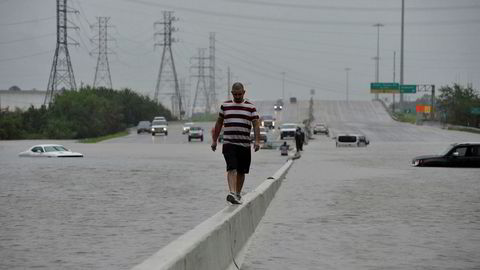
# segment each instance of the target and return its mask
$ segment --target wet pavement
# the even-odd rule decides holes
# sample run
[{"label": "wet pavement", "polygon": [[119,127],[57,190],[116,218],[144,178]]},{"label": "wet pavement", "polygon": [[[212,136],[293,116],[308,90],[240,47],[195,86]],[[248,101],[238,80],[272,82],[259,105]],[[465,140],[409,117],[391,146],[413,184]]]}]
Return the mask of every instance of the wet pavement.
[{"label": "wet pavement", "polygon": [[[255,234],[242,269],[478,269],[480,244],[480,176],[479,169],[414,168],[409,166],[412,156],[441,152],[452,141],[480,141],[480,135],[393,122],[379,103],[355,102],[315,101],[315,122],[325,122],[330,128],[332,136],[338,132],[352,132],[366,134],[372,144],[365,148],[335,148],[333,139],[320,135],[304,147],[305,151],[292,167]],[[206,140],[189,142],[186,136],[181,134],[182,123],[170,123],[168,136],[131,133],[127,136],[95,144],[82,144],[72,141],[0,141],[0,269],[130,269],[181,235],[224,208],[227,188],[224,161],[220,151],[211,152],[209,130],[214,123],[199,123],[206,131]],[[286,161],[277,150],[263,150],[252,154],[252,167],[245,184],[245,192],[249,192],[274,173]],[[36,143],[60,143],[86,156],[82,159],[19,158],[17,154]],[[295,104],[286,104],[283,110],[274,114],[280,122],[298,122],[305,118],[309,102],[301,101]],[[258,102],[260,114],[272,114],[273,102]]]},{"label": "wet pavement", "polygon": [[[0,141],[0,269],[129,269],[147,258],[167,244],[225,207],[227,190],[225,163],[220,151],[212,152],[210,148],[210,135],[206,135],[204,142],[196,141],[189,142],[186,136],[181,134],[181,124],[171,122],[169,136],[152,136],[148,134],[137,135],[135,131],[127,136],[95,144],[83,144],[71,141]],[[276,150],[263,150],[252,154],[251,174],[246,177],[244,191],[249,192],[274,173],[286,161]],[[33,145],[47,142],[63,144],[74,151],[83,153],[85,158],[19,158],[18,153]],[[200,123],[207,129],[214,123]]]},{"label": "wet pavement", "polygon": [[[370,146],[359,148],[336,148],[333,140],[320,134],[306,146],[301,158],[295,161],[255,233],[241,269],[247,270],[274,269],[474,269],[480,269],[480,169],[470,168],[418,168],[409,166],[412,156],[441,152],[451,141],[480,141],[480,135],[434,129],[429,132],[431,142],[420,141],[392,142],[378,140],[390,136],[379,133]],[[403,125],[394,125],[400,129],[388,131],[400,137],[411,138],[407,133],[402,133]],[[427,132],[420,126],[419,133]]]}]

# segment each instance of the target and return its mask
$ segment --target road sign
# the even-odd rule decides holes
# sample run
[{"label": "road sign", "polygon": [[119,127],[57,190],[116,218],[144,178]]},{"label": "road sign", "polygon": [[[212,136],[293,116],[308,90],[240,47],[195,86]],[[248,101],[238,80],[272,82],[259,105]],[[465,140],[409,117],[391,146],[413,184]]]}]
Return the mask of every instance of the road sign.
[{"label": "road sign", "polygon": [[371,88],[370,86],[371,92],[372,93],[399,93],[399,84],[394,82],[389,82],[387,83],[383,82],[381,83],[371,83]]},{"label": "road sign", "polygon": [[416,91],[417,85],[400,85],[400,93],[416,93]]},{"label": "road sign", "polygon": [[474,107],[473,108],[472,107],[470,111],[472,114],[479,115],[480,115],[480,107]]},{"label": "road sign", "polygon": [[416,112],[423,113],[430,113],[431,111],[431,106],[427,105],[416,105]]}]

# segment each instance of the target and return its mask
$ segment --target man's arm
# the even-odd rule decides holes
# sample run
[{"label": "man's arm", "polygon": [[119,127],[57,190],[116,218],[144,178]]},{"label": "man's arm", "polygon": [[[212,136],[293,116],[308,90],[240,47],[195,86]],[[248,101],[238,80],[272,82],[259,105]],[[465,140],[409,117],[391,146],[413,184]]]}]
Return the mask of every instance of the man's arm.
[{"label": "man's arm", "polygon": [[212,143],[211,147],[214,152],[216,150],[217,142],[219,136],[222,128],[223,126],[224,119],[222,117],[218,117],[215,125],[212,131]]},{"label": "man's arm", "polygon": [[254,146],[255,151],[257,151],[259,150],[260,138],[260,123],[259,119],[254,119],[253,121],[254,135],[255,139]]}]

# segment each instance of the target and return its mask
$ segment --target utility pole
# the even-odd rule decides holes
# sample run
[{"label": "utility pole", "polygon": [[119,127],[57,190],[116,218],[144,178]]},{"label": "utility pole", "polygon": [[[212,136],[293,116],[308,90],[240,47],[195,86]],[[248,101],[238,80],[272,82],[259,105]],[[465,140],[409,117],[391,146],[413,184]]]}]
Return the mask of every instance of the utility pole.
[{"label": "utility pole", "polygon": [[[393,54],[393,82],[395,82],[396,78],[396,63],[395,65],[396,61],[396,51],[394,51]],[[393,96],[392,111],[394,114],[395,110],[395,92],[393,92],[392,94]]]},{"label": "utility pole", "polygon": [[231,75],[230,68],[228,65],[227,72],[227,100],[230,100],[231,98],[230,94],[231,88],[230,90],[231,86],[230,87],[231,83]]},{"label": "utility pole", "polygon": [[163,25],[163,32],[155,32],[155,37],[159,35],[163,36],[163,42],[155,43],[155,46],[162,46],[163,48],[162,56],[158,75],[155,89],[154,100],[158,103],[158,96],[160,91],[162,80],[162,75],[164,67],[170,66],[173,75],[173,80],[169,80],[174,82],[174,90],[172,94],[172,113],[177,116],[181,119],[185,113],[182,103],[182,97],[180,92],[176,69],[175,70],[175,66],[172,49],[172,43],[176,41],[172,36],[172,33],[178,30],[172,27],[172,22],[178,20],[172,15],[174,11],[163,11],[163,22],[154,22],[154,27],[157,25]]},{"label": "utility pole", "polygon": [[[405,5],[404,1],[406,0],[401,0],[402,2],[401,21],[401,38],[400,67],[400,85],[404,85],[404,17]],[[401,111],[403,108],[403,102],[404,98],[402,92],[400,92],[400,99],[399,104]]]},{"label": "utility pole", "polygon": [[[380,27],[383,27],[384,25],[380,23],[377,23],[372,26],[377,27],[377,54],[375,58],[376,62],[375,81],[378,83],[379,81],[379,62],[380,58],[379,51],[379,44],[380,44],[379,40]],[[377,92],[375,95],[375,99],[377,99],[379,98],[379,94]]]},{"label": "utility pole", "polygon": [[[210,39],[209,53],[210,51],[209,58],[209,77],[210,81],[209,86],[210,106],[214,108],[214,110],[217,106],[216,88],[215,79],[216,81],[215,72],[215,68],[216,70],[215,63],[215,32],[210,32],[209,41]],[[211,109],[210,107],[209,112]]]},{"label": "utility pole", "polygon": [[113,89],[109,65],[108,56],[109,52],[108,47],[108,43],[109,37],[107,31],[108,27],[112,27],[108,24],[110,17],[97,17],[97,24],[90,27],[98,27],[98,34],[92,40],[92,42],[98,42],[98,46],[97,50],[90,54],[98,55],[94,78],[93,87],[105,87],[109,89]]},{"label": "utility pole", "polygon": [[68,49],[68,45],[78,45],[78,42],[69,43],[67,31],[68,28],[79,29],[75,26],[68,26],[67,13],[79,13],[75,10],[69,9],[67,5],[67,0],[56,0],[57,9],[56,14],[57,29],[56,48],[51,69],[46,93],[44,101],[44,105],[48,105],[52,102],[55,95],[58,90],[76,90],[76,85],[72,66]]},{"label": "utility pole", "polygon": [[351,69],[352,68],[347,68],[349,67],[345,68],[346,74],[346,101],[349,102],[349,72]]},{"label": "utility pole", "polygon": [[197,66],[192,66],[192,68],[196,68],[198,71],[198,75],[193,75],[193,77],[197,77],[197,82],[196,87],[192,109],[192,116],[195,112],[197,101],[198,93],[201,92],[204,96],[204,113],[210,113],[211,106],[210,102],[211,94],[209,90],[208,92],[206,80],[205,70],[207,67],[204,62],[209,59],[209,57],[205,57],[205,53],[206,49],[204,48],[198,48],[198,57],[191,58],[198,60]]},{"label": "utility pole", "polygon": [[286,74],[285,72],[281,72],[282,76],[282,101],[285,105],[285,74]]}]

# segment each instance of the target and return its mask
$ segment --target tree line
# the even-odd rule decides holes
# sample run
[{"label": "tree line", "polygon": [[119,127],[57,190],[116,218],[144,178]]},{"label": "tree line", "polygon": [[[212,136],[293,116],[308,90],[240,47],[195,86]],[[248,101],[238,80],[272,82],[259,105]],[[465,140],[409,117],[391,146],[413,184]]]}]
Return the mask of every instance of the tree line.
[{"label": "tree line", "polygon": [[[469,86],[465,87],[458,84],[453,84],[453,86],[443,86],[438,89],[439,94],[435,98],[434,119],[443,123],[455,125],[475,127],[480,127],[480,115],[476,113],[480,108],[480,92]],[[415,118],[416,105],[422,104],[426,105],[430,105],[432,96],[427,94],[413,101],[404,101],[403,108],[403,112],[395,114],[400,118],[409,119],[412,117],[414,122]],[[399,104],[397,102],[394,107],[399,108]],[[389,106],[392,110],[392,105]]]},{"label": "tree line", "polygon": [[472,86],[465,87],[458,84],[454,84],[453,87],[445,86],[439,89],[440,93],[439,97],[436,100],[437,114],[437,118],[443,122],[450,124],[456,125],[480,127],[480,115],[476,113],[480,108],[480,95],[478,91],[472,88]]},{"label": "tree line", "polygon": [[92,88],[87,86],[77,91],[64,91],[56,95],[53,101],[48,107],[44,106],[36,109],[32,106],[25,111],[18,110],[0,112],[0,139],[4,140],[27,139],[77,139],[98,137],[122,131],[131,126],[135,125],[142,120],[151,120],[154,116],[163,115],[169,120],[173,118],[171,112],[161,105],[147,97],[140,95],[129,89],[117,90],[101,88]]}]

